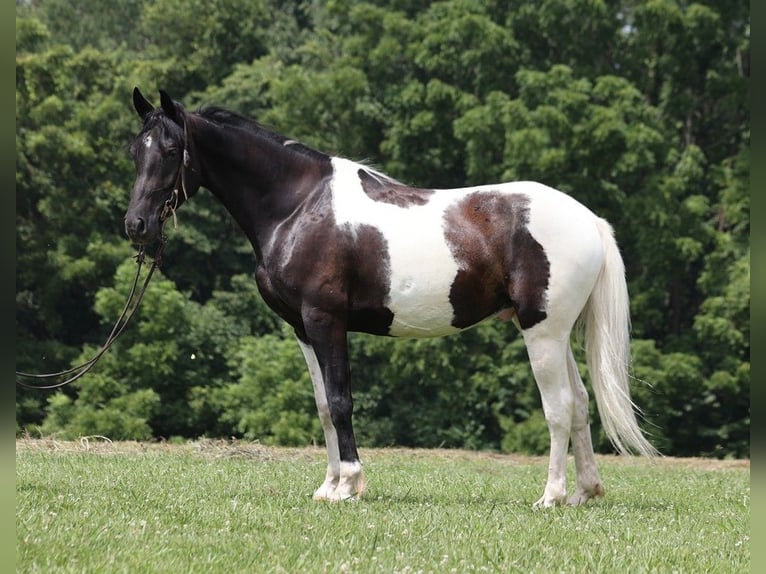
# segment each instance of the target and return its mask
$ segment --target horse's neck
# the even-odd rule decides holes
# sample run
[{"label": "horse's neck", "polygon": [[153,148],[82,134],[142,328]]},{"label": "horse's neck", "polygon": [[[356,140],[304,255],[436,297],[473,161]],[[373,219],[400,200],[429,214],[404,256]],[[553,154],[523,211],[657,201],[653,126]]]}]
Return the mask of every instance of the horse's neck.
[{"label": "horse's neck", "polygon": [[261,136],[242,130],[239,136],[234,137],[230,133],[223,133],[226,128],[197,117],[194,128],[194,151],[198,156],[197,161],[200,167],[202,185],[210,190],[224,205],[247,235],[259,256],[262,247],[267,243],[273,229],[300,206],[331,169],[329,158],[325,165],[320,159],[301,155],[267,136]]}]

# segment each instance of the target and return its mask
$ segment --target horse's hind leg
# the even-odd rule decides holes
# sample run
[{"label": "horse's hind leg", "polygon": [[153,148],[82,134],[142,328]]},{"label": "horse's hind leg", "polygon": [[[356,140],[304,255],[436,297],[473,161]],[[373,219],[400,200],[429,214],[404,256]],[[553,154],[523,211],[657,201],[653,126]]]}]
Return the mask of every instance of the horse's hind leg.
[{"label": "horse's hind leg", "polygon": [[542,400],[543,408],[550,435],[550,453],[547,483],[542,497],[535,503],[534,507],[547,507],[566,503],[567,492],[566,479],[566,466],[573,415],[574,396],[567,369],[568,336],[558,337],[551,336],[541,324],[522,332],[524,337],[531,365]]},{"label": "horse's hind leg", "polygon": [[604,490],[597,467],[593,450],[589,421],[588,400],[588,395],[578,371],[571,347],[567,349],[567,367],[574,400],[571,431],[572,450],[574,454],[577,478],[576,491],[568,500],[569,505],[579,505],[592,498],[603,496]]}]

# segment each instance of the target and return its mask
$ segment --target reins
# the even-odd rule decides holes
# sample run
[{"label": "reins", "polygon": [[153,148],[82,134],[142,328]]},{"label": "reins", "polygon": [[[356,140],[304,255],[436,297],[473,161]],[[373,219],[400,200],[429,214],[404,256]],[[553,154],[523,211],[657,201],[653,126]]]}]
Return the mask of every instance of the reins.
[{"label": "reins", "polygon": [[[25,388],[34,389],[53,389],[62,387],[77,380],[89,372],[123,332],[126,326],[136,312],[144,296],[154,271],[160,266],[162,253],[165,245],[165,237],[162,236],[157,250],[154,255],[152,264],[144,280],[140,290],[136,291],[145,258],[145,251],[142,246],[135,258],[137,262],[137,269],[128,298],[115,324],[103,345],[93,357],[77,366],[64,370],[52,373],[36,374],[16,371],[16,384]],[[62,381],[43,385],[26,383],[18,378],[34,379],[45,382],[67,375],[72,375]]]}]

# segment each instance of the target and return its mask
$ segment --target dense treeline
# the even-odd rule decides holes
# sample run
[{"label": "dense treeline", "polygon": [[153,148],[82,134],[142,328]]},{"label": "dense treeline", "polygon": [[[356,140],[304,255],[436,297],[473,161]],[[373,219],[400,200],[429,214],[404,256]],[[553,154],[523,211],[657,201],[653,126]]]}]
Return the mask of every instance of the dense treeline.
[{"label": "dense treeline", "polygon": [[[394,177],[422,186],[450,187],[514,179],[534,179],[566,191],[612,222],[625,258],[632,301],[634,398],[644,408],[645,426],[663,452],[676,455],[749,456],[749,5],[746,1],[612,0],[449,0],[441,2],[406,0],[301,2],[268,0],[32,0],[16,4],[16,247],[17,369],[38,372],[62,368],[92,355],[123,305],[135,267],[121,224],[134,171],[126,150],[140,123],[129,102],[134,84],[150,95],[161,87],[189,107],[215,103],[254,117],[286,135],[328,152],[371,162]],[[153,281],[137,320],[89,376],[57,392],[16,390],[17,430],[67,437],[93,433],[118,438],[238,436],[279,444],[303,444],[322,440],[308,376],[292,334],[262,302],[252,279],[253,255],[242,234],[212,195],[202,192],[180,211],[178,229],[171,229],[161,275]],[[357,335],[351,338],[358,433],[362,445],[442,446],[544,452],[548,437],[521,338],[507,324],[491,322],[461,335],[444,339],[401,341]],[[611,452],[594,412],[595,447]]]}]

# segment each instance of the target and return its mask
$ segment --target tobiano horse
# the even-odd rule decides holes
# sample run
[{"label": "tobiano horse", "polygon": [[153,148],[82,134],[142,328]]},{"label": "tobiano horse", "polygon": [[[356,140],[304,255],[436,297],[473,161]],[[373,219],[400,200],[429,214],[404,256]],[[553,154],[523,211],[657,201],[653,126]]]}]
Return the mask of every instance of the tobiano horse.
[{"label": "tobiano horse", "polygon": [[[221,108],[208,107],[192,114],[162,91],[157,109],[135,88],[132,102],[143,124],[131,147],[137,174],[124,222],[128,237],[139,245],[160,239],[164,222],[202,186],[220,199],[250,241],[256,257],[255,281],[265,302],[293,328],[309,370],[326,443],[328,461],[325,479],[315,492],[314,499],[335,501],[359,498],[366,487],[352,424],[353,407],[347,338],[349,331],[396,337],[434,337],[458,333],[492,317],[512,322],[522,332],[550,435],[549,471],[543,495],[534,505],[580,504],[605,494],[592,447],[587,394],[570,346],[570,335],[577,320],[584,322],[585,346],[590,377],[603,427],[618,452],[650,456],[657,453],[640,429],[629,386],[629,303],[623,262],[610,225],[572,197],[539,183],[522,181],[456,189],[424,189],[405,185],[363,164],[322,153],[264,128],[257,122]],[[567,498],[566,469],[570,440],[576,469],[576,490]]]}]

